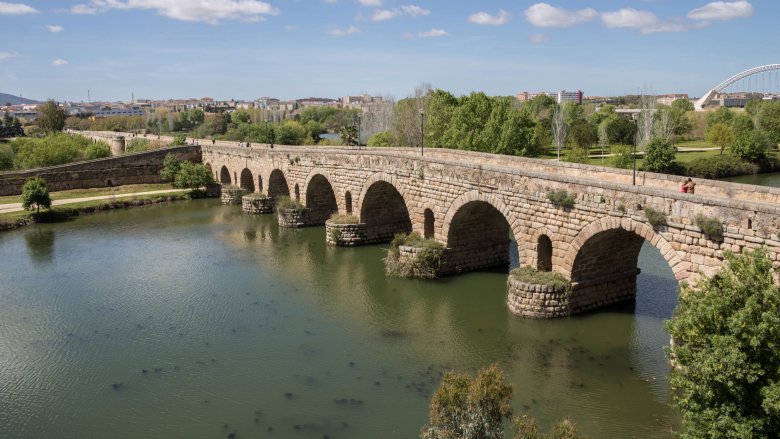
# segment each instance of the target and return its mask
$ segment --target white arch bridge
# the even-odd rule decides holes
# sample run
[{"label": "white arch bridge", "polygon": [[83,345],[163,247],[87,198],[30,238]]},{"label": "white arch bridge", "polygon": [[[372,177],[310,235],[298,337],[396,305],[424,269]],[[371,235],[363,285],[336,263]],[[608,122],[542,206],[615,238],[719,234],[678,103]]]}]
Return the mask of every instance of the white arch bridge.
[{"label": "white arch bridge", "polygon": [[[780,64],[770,64],[752,68],[739,73],[722,82],[702,96],[694,105],[696,111],[701,111],[713,100],[716,95],[732,85],[748,77],[757,77],[757,75],[767,73],[765,72],[780,71]],[[770,77],[770,84],[771,82],[771,75]]]}]

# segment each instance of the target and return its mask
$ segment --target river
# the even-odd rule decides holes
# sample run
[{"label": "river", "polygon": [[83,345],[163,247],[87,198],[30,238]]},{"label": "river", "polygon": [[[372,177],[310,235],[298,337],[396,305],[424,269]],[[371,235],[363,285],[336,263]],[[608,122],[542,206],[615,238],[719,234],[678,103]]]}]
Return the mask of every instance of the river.
[{"label": "river", "polygon": [[726,181],[757,185],[761,186],[780,187],[780,172],[775,172],[773,173],[768,173],[733,177],[722,179]]},{"label": "river", "polygon": [[661,325],[677,304],[676,285],[670,269],[655,249],[646,246],[641,253],[638,302],[560,321],[532,321],[514,317],[506,311],[506,273],[474,273],[432,282],[389,278],[383,273],[382,246],[347,249],[326,247],[323,227],[298,230],[279,229],[274,216],[243,216],[239,206],[222,206],[213,200],[197,200],[161,206],[103,212],[55,225],[38,225],[0,234],[0,436],[12,438],[224,438],[235,431],[235,437],[316,438],[415,438],[427,418],[427,405],[444,369],[471,371],[498,362],[514,387],[514,413],[529,411],[546,428],[554,420],[570,415],[589,438],[666,438],[680,422],[670,404],[664,348],[669,338]]}]

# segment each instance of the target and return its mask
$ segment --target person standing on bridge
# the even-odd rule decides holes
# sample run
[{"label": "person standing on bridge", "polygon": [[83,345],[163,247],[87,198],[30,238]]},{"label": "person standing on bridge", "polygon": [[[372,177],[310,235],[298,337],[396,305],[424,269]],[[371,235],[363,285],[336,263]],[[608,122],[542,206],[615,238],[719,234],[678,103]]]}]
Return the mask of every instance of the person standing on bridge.
[{"label": "person standing on bridge", "polygon": [[688,188],[687,187],[688,181],[691,179],[686,180],[684,179],[682,184],[681,187],[681,192],[683,193],[687,193]]},{"label": "person standing on bridge", "polygon": [[685,184],[686,192],[692,194],[694,194],[695,193],[695,189],[696,183],[691,180],[693,179],[689,178]]}]

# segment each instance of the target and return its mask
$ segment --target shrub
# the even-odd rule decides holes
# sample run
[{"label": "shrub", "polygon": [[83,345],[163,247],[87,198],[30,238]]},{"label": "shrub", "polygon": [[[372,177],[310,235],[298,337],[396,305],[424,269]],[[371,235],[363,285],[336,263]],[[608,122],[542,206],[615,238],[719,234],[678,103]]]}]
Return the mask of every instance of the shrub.
[{"label": "shrub", "polygon": [[288,209],[293,209],[301,211],[301,210],[306,209],[304,205],[298,201],[293,199],[288,196],[277,197],[276,203],[276,207],[281,210]]},{"label": "shrub", "polygon": [[164,158],[163,167],[160,172],[161,179],[166,182],[172,182],[175,180],[176,176],[179,171],[182,162],[172,153],[168,153]]},{"label": "shrub", "polygon": [[706,216],[702,214],[697,214],[695,218],[695,224],[706,234],[715,237],[722,237],[723,233],[723,226],[721,222],[716,218]]},{"label": "shrub", "polygon": [[349,214],[348,215],[335,213],[330,216],[330,222],[334,224],[359,224],[359,219],[357,216]]},{"label": "shrub", "polygon": [[179,133],[174,137],[170,144],[170,146],[176,146],[185,145],[186,143],[186,136],[183,134]]},{"label": "shrub", "polygon": [[660,226],[666,224],[667,220],[667,215],[664,213],[651,208],[652,207],[645,207],[644,210],[645,216],[647,220],[651,225],[655,227]]},{"label": "shrub", "polygon": [[568,288],[571,284],[563,275],[554,272],[540,271],[530,266],[524,266],[511,270],[510,275],[523,282],[532,284],[547,285],[557,288]]},{"label": "shrub", "polygon": [[575,204],[575,200],[573,196],[568,193],[564,188],[559,190],[552,190],[547,193],[547,197],[550,202],[555,206],[559,208],[568,209],[572,208]]},{"label": "shrub", "polygon": [[0,143],[0,171],[13,169],[14,153],[12,147],[8,144]]},{"label": "shrub", "polygon": [[715,156],[700,158],[691,162],[687,166],[686,174],[692,177],[705,178],[720,178],[757,173],[758,170],[756,166],[744,161],[737,157],[730,155],[719,155]]},{"label": "shrub", "polygon": [[376,147],[385,147],[390,146],[393,142],[392,136],[391,132],[387,131],[383,131],[377,133],[370,137],[367,141],[367,146]]},{"label": "shrub", "polygon": [[150,143],[149,140],[141,138],[134,138],[128,141],[126,145],[125,152],[128,153],[143,152],[149,150]]},{"label": "shrub", "polygon": [[14,159],[14,167],[18,169],[25,169],[58,165],[72,162],[78,160],[86,148],[93,144],[91,140],[80,136],[72,136],[62,133],[54,133],[42,138],[20,138],[10,142],[15,154]]},{"label": "shrub", "polygon": [[106,143],[102,142],[98,142],[91,145],[86,148],[84,152],[84,160],[92,160],[111,156],[111,152],[110,148]]},{"label": "shrub", "polygon": [[612,154],[611,161],[612,165],[618,168],[623,169],[627,169],[632,168],[633,162],[633,151],[632,146],[626,145],[614,145],[611,149]]},{"label": "shrub", "polygon": [[214,182],[214,180],[210,170],[204,164],[194,164],[188,161],[184,161],[180,165],[179,169],[175,176],[174,186],[178,188],[184,188],[195,189],[203,187]]},{"label": "shrub", "polygon": [[[426,279],[435,279],[441,267],[443,254],[444,255],[444,245],[433,239],[423,239],[418,232],[414,232],[407,234],[397,234],[391,242],[384,261],[385,261],[386,270],[388,274],[404,277],[410,277]],[[421,249],[413,260],[407,258],[401,259],[399,246],[409,246]]]},{"label": "shrub", "polygon": [[621,203],[616,206],[616,210],[623,214],[625,214],[627,210],[625,206]]},{"label": "shrub", "polygon": [[574,147],[567,150],[564,156],[563,161],[573,163],[577,163],[584,164],[588,162],[588,149],[583,147]]}]

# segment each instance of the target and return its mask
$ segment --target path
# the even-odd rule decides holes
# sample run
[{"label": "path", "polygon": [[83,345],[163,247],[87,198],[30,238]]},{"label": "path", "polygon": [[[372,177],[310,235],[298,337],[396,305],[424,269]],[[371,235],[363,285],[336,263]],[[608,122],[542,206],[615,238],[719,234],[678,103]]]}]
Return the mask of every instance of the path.
[{"label": "path", "polygon": [[[190,189],[165,189],[161,190],[122,194],[118,194],[99,196],[53,200],[51,205],[56,206],[89,201],[102,200],[131,197],[136,196],[142,196],[166,193],[187,191]],[[23,210],[21,203],[12,203],[8,204],[0,204],[0,214],[16,212]]]}]

